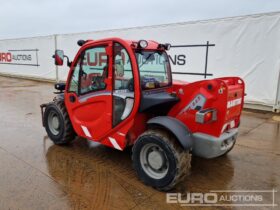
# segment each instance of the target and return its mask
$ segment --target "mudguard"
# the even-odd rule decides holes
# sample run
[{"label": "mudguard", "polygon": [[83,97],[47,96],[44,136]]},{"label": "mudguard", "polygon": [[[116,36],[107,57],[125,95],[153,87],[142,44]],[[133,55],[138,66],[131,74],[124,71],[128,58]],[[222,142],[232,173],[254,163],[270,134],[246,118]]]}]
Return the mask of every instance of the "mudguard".
[{"label": "mudguard", "polygon": [[182,147],[186,150],[191,150],[193,143],[192,139],[192,135],[188,128],[181,122],[175,118],[167,116],[160,116],[150,119],[147,123],[149,128],[150,127],[155,126],[159,126],[163,127],[169,131],[175,136]]}]

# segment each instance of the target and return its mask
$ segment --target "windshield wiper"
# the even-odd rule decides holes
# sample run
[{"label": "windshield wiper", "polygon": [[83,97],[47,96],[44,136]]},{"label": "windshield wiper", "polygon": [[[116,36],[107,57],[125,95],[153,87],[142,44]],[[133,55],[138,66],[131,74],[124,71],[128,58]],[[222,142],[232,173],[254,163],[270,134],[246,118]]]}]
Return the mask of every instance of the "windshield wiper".
[{"label": "windshield wiper", "polygon": [[146,59],[145,62],[142,63],[140,67],[139,65],[139,69],[145,64],[147,63],[150,57],[156,53],[157,52],[155,52],[151,53]]}]

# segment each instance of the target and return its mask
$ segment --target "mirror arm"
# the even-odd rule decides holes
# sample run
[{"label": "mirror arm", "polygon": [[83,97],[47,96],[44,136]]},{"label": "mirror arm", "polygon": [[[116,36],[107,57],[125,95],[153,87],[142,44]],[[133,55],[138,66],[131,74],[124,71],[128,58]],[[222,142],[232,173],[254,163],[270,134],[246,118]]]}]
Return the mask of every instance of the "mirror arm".
[{"label": "mirror arm", "polygon": [[71,67],[72,62],[69,61],[69,57],[65,55],[64,56],[67,60],[67,66],[70,67]]}]

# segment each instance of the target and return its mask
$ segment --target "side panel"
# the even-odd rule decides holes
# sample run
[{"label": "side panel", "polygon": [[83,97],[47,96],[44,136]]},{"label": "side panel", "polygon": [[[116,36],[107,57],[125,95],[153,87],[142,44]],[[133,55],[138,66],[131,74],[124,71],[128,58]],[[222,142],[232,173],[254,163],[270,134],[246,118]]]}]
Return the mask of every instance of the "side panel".
[{"label": "side panel", "polygon": [[279,70],[278,83],[276,100],[275,99],[276,103],[275,101],[274,112],[275,112],[279,113],[280,111],[280,72]]},{"label": "side panel", "polygon": [[[199,132],[218,137],[229,127],[231,128],[238,127],[240,119],[240,116],[244,101],[244,84],[243,80],[237,77],[231,77],[227,78],[221,78],[196,82],[187,84],[180,87],[176,86],[176,89],[174,89],[181,101],[175,105],[170,111],[168,115],[173,117],[179,120],[183,123],[190,129],[192,133]],[[195,122],[196,113],[201,110],[208,109],[217,109],[217,120],[209,123],[201,124]]]},{"label": "side panel", "polygon": [[[112,117],[111,113],[112,107],[112,96],[111,92],[107,90],[108,91],[99,91],[93,94],[86,95],[85,97],[78,97],[76,102],[73,103],[69,102],[67,104],[70,110],[69,114],[74,128],[79,135],[89,139],[96,140],[100,139],[102,136],[112,128]],[[73,95],[71,95],[64,100],[69,101],[69,98]]]}]

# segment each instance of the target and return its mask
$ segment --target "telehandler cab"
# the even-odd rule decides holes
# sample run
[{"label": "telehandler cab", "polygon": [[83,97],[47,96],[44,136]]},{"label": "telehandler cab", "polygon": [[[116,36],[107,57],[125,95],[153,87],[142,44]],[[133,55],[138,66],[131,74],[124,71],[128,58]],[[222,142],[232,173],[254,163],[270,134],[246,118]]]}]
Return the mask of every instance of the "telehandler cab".
[{"label": "telehandler cab", "polygon": [[122,151],[128,146],[132,146],[132,159],[133,165],[140,179],[146,184],[161,190],[169,190],[182,181],[189,172],[191,164],[191,154],[206,158],[214,158],[228,153],[234,146],[236,140],[242,107],[244,102],[244,83],[242,79],[237,77],[230,77],[207,80],[190,83],[172,80],[171,68],[166,50],[170,48],[171,44],[160,44],[154,41],[139,40],[141,41],[124,40],[119,38],[108,38],[110,39],[78,41],[80,48],[72,63],[62,50],[56,50],[54,57],[56,65],[62,65],[65,56],[70,70],[66,84],[60,83],[54,84],[58,94],[51,103],[41,105],[43,124],[50,139],[56,144],[61,145],[69,143],[77,136],[85,138]]}]

